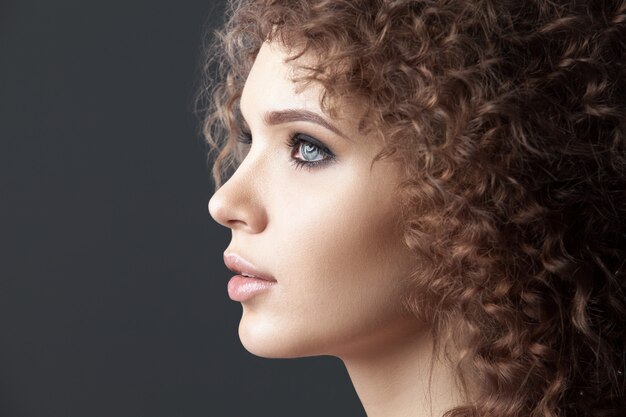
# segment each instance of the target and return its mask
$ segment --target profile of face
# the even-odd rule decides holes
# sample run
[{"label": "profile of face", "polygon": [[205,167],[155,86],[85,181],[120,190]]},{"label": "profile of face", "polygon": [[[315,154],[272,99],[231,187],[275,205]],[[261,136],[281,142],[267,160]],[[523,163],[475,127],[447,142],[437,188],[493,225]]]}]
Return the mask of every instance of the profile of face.
[{"label": "profile of face", "polygon": [[[394,197],[394,190],[401,180],[398,163],[384,159],[371,163],[384,144],[376,136],[362,133],[358,130],[359,107],[345,105],[336,117],[330,118],[320,107],[321,86],[317,84],[304,85],[293,81],[294,65],[285,61],[289,53],[277,43],[265,43],[260,50],[244,86],[240,106],[251,140],[246,156],[230,179],[218,189],[209,201],[209,212],[218,223],[231,229],[232,239],[224,255],[238,255],[276,279],[274,284],[242,302],[243,311],[239,327],[240,340],[248,351],[262,357],[297,357],[317,355],[349,356],[381,349],[400,338],[411,337],[422,327],[415,318],[402,310],[400,301],[407,289],[406,279],[415,266],[398,226],[399,206]],[[296,61],[316,59],[309,54]]]}]

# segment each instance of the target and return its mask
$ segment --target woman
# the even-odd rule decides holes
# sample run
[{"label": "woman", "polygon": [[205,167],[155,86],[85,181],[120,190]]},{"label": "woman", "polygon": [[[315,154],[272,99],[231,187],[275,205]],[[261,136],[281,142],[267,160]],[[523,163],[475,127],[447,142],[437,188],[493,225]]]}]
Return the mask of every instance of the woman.
[{"label": "woman", "polygon": [[230,297],[244,306],[238,334],[247,350],[262,357],[336,356],[343,360],[369,417],[404,416],[626,416],[624,365],[626,334],[626,1],[302,0],[236,0],[206,68],[220,63],[220,78],[205,91],[214,94],[203,131],[218,154],[212,171],[218,188],[208,204],[211,217],[232,230],[232,239],[223,256],[228,267],[237,274],[227,285]]}]

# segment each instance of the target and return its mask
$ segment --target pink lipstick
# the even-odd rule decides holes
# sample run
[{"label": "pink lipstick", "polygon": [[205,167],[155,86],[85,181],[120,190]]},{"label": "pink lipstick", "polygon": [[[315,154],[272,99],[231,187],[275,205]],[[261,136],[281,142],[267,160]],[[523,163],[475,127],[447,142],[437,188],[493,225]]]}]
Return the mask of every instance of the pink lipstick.
[{"label": "pink lipstick", "polygon": [[267,290],[272,286],[276,284],[276,280],[270,275],[262,271],[251,263],[235,253],[224,253],[224,262],[229,269],[238,274],[231,278],[228,284],[228,293],[230,298],[234,301],[242,302],[251,298],[257,294]]}]

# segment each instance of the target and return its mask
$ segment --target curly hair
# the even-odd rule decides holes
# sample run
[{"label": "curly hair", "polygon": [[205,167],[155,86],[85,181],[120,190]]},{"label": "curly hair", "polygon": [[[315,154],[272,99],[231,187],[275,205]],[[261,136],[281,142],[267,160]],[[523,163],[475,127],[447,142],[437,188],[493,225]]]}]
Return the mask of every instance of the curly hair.
[{"label": "curly hair", "polygon": [[216,185],[242,160],[236,145],[239,126],[238,101],[249,70],[263,41],[278,41],[289,49],[294,59],[310,51],[320,58],[317,65],[306,67],[298,82],[320,82],[324,88],[322,108],[332,115],[344,96],[358,98],[368,112],[359,126],[378,130],[386,142],[380,157],[396,157],[407,175],[400,186],[404,240],[423,266],[410,277],[412,289],[402,304],[419,318],[430,323],[438,340],[456,344],[459,382],[478,387],[466,404],[448,411],[446,416],[515,417],[616,417],[626,415],[624,366],[626,351],[626,1],[538,0],[232,0],[228,18],[206,63],[207,82],[201,94],[207,104],[203,131],[216,156],[212,172]]}]

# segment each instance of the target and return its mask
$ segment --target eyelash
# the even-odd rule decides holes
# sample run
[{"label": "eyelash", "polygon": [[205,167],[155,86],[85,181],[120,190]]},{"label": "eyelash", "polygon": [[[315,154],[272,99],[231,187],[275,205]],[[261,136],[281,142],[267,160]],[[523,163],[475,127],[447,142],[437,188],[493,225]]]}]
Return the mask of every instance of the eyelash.
[{"label": "eyelash", "polygon": [[[313,170],[336,160],[335,155],[326,147],[316,139],[308,135],[300,133],[296,133],[288,138],[285,144],[293,156],[294,151],[297,151],[302,144],[309,144],[319,149],[324,158],[317,161],[306,161],[292,157],[291,160],[292,164],[297,168],[305,168],[309,170]],[[239,142],[248,145],[252,144],[252,136],[250,132],[242,131],[237,140]]]}]

